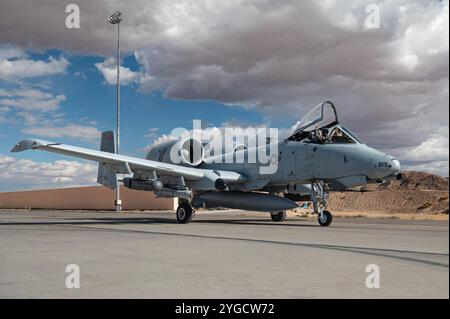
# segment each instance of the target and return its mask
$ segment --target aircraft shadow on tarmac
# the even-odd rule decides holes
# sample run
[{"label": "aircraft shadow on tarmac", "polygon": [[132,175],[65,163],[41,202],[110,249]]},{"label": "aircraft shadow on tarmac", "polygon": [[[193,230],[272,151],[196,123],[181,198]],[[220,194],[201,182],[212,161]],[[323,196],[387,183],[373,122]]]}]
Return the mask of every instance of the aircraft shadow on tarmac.
[{"label": "aircraft shadow on tarmac", "polygon": [[[75,217],[71,217],[39,221],[40,220],[28,221],[0,222],[0,226],[31,225],[96,225],[143,224],[178,224],[177,219],[170,217],[157,217],[153,216],[151,217],[95,217],[91,218]],[[198,224],[212,224],[262,226],[291,227],[308,227],[321,228],[323,227],[315,223],[311,223],[311,219],[295,217],[291,218],[283,222],[274,222],[269,218],[237,218],[204,219],[204,215],[199,218],[194,219],[191,223]],[[359,225],[350,225],[340,224],[332,226],[335,227],[353,229]],[[364,229],[371,229],[376,230],[380,227],[364,225]],[[394,221],[397,226],[409,224],[401,221]],[[440,232],[440,230],[424,230],[422,231]],[[361,220],[352,219],[353,222],[361,222]]]},{"label": "aircraft shadow on tarmac", "polygon": [[[108,217],[102,218],[69,218],[59,221],[60,220],[38,221],[14,222],[0,222],[0,226],[4,226],[9,225],[9,226],[20,225],[90,225],[113,224],[178,224],[177,220],[173,218],[160,217],[130,218],[119,218],[121,217],[114,218]],[[282,223],[261,219],[251,219],[247,218],[245,219],[213,219],[209,220],[203,219],[197,219],[191,222],[194,223],[217,224],[239,224],[246,225],[269,226],[277,225],[278,226],[301,227],[320,227],[322,226],[311,224],[295,224],[287,222]],[[299,221],[299,219],[293,219],[293,221]]]}]

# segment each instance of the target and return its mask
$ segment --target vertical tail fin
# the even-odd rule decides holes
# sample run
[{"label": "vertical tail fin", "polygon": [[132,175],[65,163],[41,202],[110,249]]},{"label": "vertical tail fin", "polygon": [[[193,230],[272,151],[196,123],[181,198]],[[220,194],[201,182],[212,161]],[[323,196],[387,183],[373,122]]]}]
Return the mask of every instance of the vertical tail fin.
[{"label": "vertical tail fin", "polygon": [[[110,164],[108,164],[103,162],[99,162],[98,171],[97,182],[109,188],[114,189],[116,188],[116,173],[114,167]],[[100,150],[104,152],[116,153],[116,143],[114,131],[106,131],[102,133],[100,146]]]},{"label": "vertical tail fin", "polygon": [[105,152],[116,153],[116,137],[114,131],[106,131],[102,133],[100,149],[100,150]]}]

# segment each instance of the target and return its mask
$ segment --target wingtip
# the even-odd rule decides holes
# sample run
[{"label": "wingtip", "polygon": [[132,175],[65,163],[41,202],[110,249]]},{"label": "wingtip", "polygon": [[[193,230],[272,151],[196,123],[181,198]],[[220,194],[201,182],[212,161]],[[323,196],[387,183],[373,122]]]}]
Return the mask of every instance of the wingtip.
[{"label": "wingtip", "polygon": [[14,145],[10,152],[15,152],[13,153],[20,152],[30,149],[34,149],[43,144],[42,143],[42,142],[38,140],[34,139],[27,139],[19,142]]},{"label": "wingtip", "polygon": [[32,141],[30,140],[22,140],[20,141],[14,145],[10,152],[15,152],[13,153],[25,151],[26,150],[30,148],[31,148]]},{"label": "wingtip", "polygon": [[20,147],[20,143],[17,143],[12,147],[13,148],[9,151],[14,153],[18,152],[21,152]]}]

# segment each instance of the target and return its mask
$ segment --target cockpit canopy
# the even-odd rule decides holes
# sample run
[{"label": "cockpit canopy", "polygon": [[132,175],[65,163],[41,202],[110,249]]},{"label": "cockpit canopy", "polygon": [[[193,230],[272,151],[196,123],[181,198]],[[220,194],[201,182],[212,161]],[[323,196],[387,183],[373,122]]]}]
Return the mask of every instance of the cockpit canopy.
[{"label": "cockpit canopy", "polygon": [[326,101],[316,106],[299,122],[296,125],[291,136],[286,140],[295,141],[301,141],[320,144],[355,144],[357,143],[362,144],[364,143],[348,130],[343,127],[339,124],[337,113],[334,104],[330,101]]}]

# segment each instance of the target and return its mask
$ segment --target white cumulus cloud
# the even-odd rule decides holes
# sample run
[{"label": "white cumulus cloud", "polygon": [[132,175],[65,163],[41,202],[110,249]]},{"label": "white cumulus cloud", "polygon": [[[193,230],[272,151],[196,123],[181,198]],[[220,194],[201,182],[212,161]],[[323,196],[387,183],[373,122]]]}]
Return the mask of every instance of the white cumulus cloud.
[{"label": "white cumulus cloud", "polygon": [[4,49],[0,48],[0,78],[4,80],[10,80],[43,76],[56,75],[54,74],[64,73],[69,64],[69,62],[63,57],[55,58],[50,56],[48,61],[40,60],[34,60],[27,57],[23,52],[16,48],[8,47]]},{"label": "white cumulus cloud", "polygon": [[68,124],[63,126],[55,126],[49,125],[29,127],[22,130],[24,133],[41,137],[52,138],[67,138],[85,140],[93,141],[97,141],[101,136],[101,132],[96,127],[89,125],[72,124]]},{"label": "white cumulus cloud", "polygon": [[77,161],[59,160],[52,162],[38,162],[26,159],[18,159],[0,154],[0,179],[2,182],[1,190],[12,190],[9,185],[14,185],[17,189],[42,188],[49,188],[62,187],[91,184],[94,184],[96,180],[97,165],[89,163],[82,163]]},{"label": "white cumulus cloud", "polygon": [[[99,63],[95,63],[95,66],[97,69],[103,76],[107,84],[111,85],[115,85],[117,80],[117,72],[116,59],[110,57]],[[124,66],[120,66],[120,81],[122,85],[126,85],[135,82],[140,82],[143,75],[138,72],[135,72]]]}]

